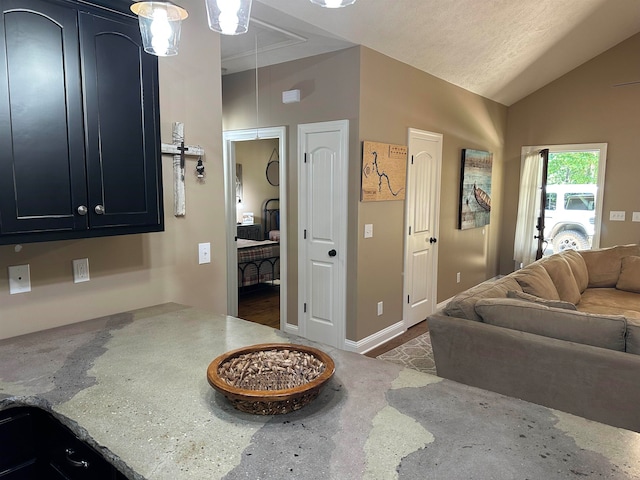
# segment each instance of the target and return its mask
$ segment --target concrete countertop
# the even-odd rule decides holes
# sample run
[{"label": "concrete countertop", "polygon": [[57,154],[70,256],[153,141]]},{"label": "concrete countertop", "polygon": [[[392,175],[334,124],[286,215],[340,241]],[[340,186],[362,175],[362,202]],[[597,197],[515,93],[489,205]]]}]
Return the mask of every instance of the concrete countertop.
[{"label": "concrete countertop", "polygon": [[[35,404],[51,411],[79,435],[104,452],[106,457],[130,478],[141,479],[395,479],[578,478],[640,478],[640,435],[634,433],[407,369],[385,362],[311,343],[253,323],[174,304],[166,304],[0,341],[0,409],[22,404]],[[246,345],[286,341],[313,345],[327,352],[336,362],[336,374],[313,403],[298,411],[278,416],[255,416],[237,411],[207,384],[207,365],[220,354]]]}]

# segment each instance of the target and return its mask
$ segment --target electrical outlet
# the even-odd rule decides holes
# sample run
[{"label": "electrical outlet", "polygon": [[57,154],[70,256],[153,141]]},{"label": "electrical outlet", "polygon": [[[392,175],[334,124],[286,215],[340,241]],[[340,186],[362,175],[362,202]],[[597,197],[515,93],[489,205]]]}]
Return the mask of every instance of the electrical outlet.
[{"label": "electrical outlet", "polygon": [[460,283],[461,279],[461,274],[462,273],[458,272],[456,274],[456,282],[459,283]]},{"label": "electrical outlet", "polygon": [[200,243],[199,246],[199,264],[202,264],[211,263],[210,252],[210,243],[208,242],[206,243]]},{"label": "electrical outlet", "polygon": [[378,302],[377,307],[377,315],[379,316],[383,314],[383,302],[381,301],[382,302]]},{"label": "electrical outlet", "polygon": [[9,288],[10,294],[26,293],[31,291],[30,274],[30,268],[28,263],[27,265],[8,266],[9,280]]},{"label": "electrical outlet", "polygon": [[373,236],[373,224],[365,224],[364,227],[364,238],[372,238]]},{"label": "electrical outlet", "polygon": [[640,212],[636,212],[638,211],[632,213],[632,222],[640,222]]},{"label": "electrical outlet", "polygon": [[88,258],[84,258],[82,259],[77,259],[73,260],[74,283],[79,283],[86,282],[90,280],[89,269]]},{"label": "electrical outlet", "polygon": [[610,211],[610,221],[625,221],[626,213],[625,211]]}]

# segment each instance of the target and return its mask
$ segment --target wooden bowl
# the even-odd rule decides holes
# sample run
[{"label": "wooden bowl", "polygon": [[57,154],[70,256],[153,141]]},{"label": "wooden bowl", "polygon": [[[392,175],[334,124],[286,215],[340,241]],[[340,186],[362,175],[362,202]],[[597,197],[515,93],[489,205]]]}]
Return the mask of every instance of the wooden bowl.
[{"label": "wooden bowl", "polygon": [[[236,409],[249,413],[264,415],[283,414],[302,408],[317,397],[322,387],[334,374],[335,364],[327,354],[317,349],[302,345],[282,343],[269,343],[244,347],[222,354],[212,361],[207,370],[207,378],[210,385],[225,396]],[[297,384],[290,388],[279,388],[283,384]],[[241,382],[242,388],[234,385]]]}]

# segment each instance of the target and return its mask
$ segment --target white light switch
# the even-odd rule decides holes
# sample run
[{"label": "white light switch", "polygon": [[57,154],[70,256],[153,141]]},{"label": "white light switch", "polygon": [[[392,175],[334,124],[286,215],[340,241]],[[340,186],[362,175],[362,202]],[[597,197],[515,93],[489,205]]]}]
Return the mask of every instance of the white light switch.
[{"label": "white light switch", "polygon": [[625,221],[626,214],[625,211],[610,211],[610,221]]},{"label": "white light switch", "polygon": [[200,243],[199,246],[199,264],[202,264],[211,263],[210,252],[210,243],[208,242],[206,243]]},{"label": "white light switch", "polygon": [[364,227],[364,238],[372,238],[373,236],[373,224],[365,224]]},{"label": "white light switch", "polygon": [[632,221],[635,222],[640,222],[640,212],[636,212],[638,211],[632,213]]},{"label": "white light switch", "polygon": [[9,277],[9,286],[10,294],[24,293],[31,291],[30,274],[30,268],[28,264],[24,265],[10,266],[8,267]]}]

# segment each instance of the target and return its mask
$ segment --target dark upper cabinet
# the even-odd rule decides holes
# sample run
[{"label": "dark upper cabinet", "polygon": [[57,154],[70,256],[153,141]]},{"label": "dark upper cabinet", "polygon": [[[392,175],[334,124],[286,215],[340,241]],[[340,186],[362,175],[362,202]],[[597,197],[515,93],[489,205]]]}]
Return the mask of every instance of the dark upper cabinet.
[{"label": "dark upper cabinet", "polygon": [[136,19],[83,4],[68,2],[37,0],[0,0],[2,19],[0,23],[0,84],[0,168],[0,244],[156,231],[163,230],[160,154],[157,59],[143,52]]}]

